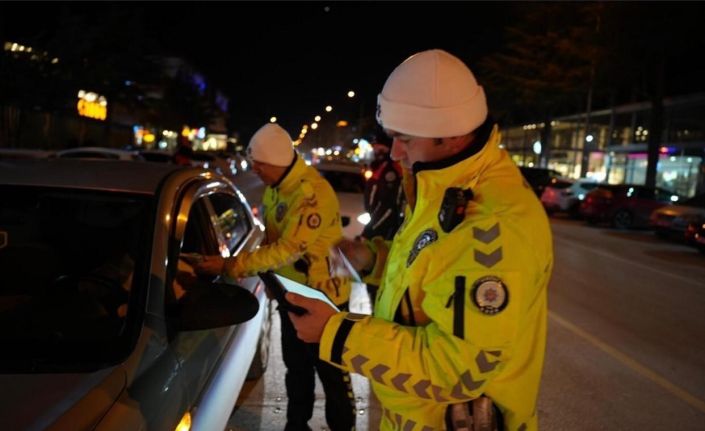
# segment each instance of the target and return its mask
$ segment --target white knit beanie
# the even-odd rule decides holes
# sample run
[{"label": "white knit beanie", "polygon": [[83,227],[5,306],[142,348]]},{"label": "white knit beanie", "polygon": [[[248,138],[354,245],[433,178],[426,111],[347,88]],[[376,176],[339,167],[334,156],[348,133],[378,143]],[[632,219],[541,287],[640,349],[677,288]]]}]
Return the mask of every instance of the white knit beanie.
[{"label": "white knit beanie", "polygon": [[377,112],[376,119],[382,127],[411,136],[434,138],[461,136],[473,131],[485,121],[488,112],[484,90],[478,84],[473,74],[461,60],[443,50],[434,49],[418,53],[408,58],[391,73],[378,97]]},{"label": "white knit beanie", "polygon": [[292,163],[294,156],[293,144],[290,135],[281,127],[274,123],[268,123],[262,127],[254,134],[250,140],[247,150],[248,157],[255,161],[265,163],[276,166],[287,167]]}]

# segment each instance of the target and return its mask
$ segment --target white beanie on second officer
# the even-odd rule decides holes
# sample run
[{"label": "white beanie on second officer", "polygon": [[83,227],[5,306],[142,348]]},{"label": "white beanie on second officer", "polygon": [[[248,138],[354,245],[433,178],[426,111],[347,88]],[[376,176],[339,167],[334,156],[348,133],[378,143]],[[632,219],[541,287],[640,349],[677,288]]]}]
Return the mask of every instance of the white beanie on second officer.
[{"label": "white beanie on second officer", "polygon": [[247,152],[249,158],[255,161],[265,163],[276,166],[287,167],[291,164],[294,158],[293,144],[290,135],[281,127],[274,123],[268,123],[259,129],[252,137],[248,145]]},{"label": "white beanie on second officer", "polygon": [[408,58],[391,73],[378,97],[377,112],[377,120],[382,127],[411,136],[430,138],[439,138],[461,136],[473,131],[483,123],[487,117],[488,110],[483,89],[477,82],[473,74],[461,60],[443,50],[435,49],[418,53]]}]

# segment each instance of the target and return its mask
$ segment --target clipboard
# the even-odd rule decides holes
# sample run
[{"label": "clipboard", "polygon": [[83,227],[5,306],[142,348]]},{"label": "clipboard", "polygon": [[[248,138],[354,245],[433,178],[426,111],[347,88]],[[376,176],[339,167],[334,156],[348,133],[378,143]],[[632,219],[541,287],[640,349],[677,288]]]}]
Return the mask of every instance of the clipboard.
[{"label": "clipboard", "polygon": [[305,308],[291,304],[285,297],[286,292],[293,292],[311,298],[320,300],[327,303],[337,311],[339,311],[338,307],[322,292],[318,290],[302,284],[277,274],[271,271],[257,273],[263,281],[267,289],[278,302],[280,308],[298,315],[302,315],[308,312]]}]

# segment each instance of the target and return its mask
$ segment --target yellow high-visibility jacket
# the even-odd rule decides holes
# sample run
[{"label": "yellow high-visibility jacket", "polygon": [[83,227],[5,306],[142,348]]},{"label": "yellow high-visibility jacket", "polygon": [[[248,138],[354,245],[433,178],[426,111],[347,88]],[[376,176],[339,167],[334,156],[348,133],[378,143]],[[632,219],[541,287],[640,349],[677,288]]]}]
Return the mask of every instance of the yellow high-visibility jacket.
[{"label": "yellow high-visibility jacket", "polygon": [[[445,413],[450,404],[462,403],[484,394],[492,399],[502,412],[506,430],[537,430],[536,403],[545,350],[547,305],[546,292],[553,264],[551,232],[545,212],[535,195],[505,151],[499,148],[499,131],[488,122],[480,138],[461,154],[439,162],[414,165],[415,203],[393,241],[372,317],[342,312],[331,317],[323,331],[319,357],[342,368],[368,377],[383,408],[381,430],[427,431],[445,428]],[[448,187],[471,189],[474,195],[465,208],[464,220],[447,233],[438,220],[444,193]]]},{"label": "yellow high-visibility jacket", "polygon": [[267,243],[251,253],[243,252],[228,260],[226,271],[228,276],[236,278],[271,269],[282,275],[321,290],[334,302],[339,305],[348,302],[351,288],[349,278],[335,275],[328,256],[332,246],[342,239],[342,227],[339,212],[339,203],[334,191],[328,182],[313,168],[307,165],[297,154],[295,160],[278,184],[266,187],[263,199],[266,234]]}]

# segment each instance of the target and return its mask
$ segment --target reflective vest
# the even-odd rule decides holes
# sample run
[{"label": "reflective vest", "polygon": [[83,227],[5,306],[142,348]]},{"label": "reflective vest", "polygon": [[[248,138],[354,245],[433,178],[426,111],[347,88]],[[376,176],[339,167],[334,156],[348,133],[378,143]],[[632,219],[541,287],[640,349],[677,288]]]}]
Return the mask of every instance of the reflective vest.
[{"label": "reflective vest", "polygon": [[[553,265],[551,232],[545,211],[507,153],[499,147],[500,137],[496,126],[485,124],[484,139],[472,144],[462,153],[446,160],[414,166],[415,203],[393,241],[384,272],[373,316],[339,313],[331,317],[325,328],[320,345],[320,358],[345,369],[368,377],[383,408],[381,430],[425,431],[445,428],[445,416],[448,405],[466,402],[483,394],[491,398],[503,414],[505,430],[537,430],[536,403],[544,356],[546,336],[546,291]],[[474,192],[459,223],[446,233],[439,220],[444,195],[449,186]]]},{"label": "reflective vest", "polygon": [[329,254],[332,246],[342,239],[342,227],[339,212],[339,203],[334,191],[328,182],[313,168],[309,166],[297,155],[295,161],[278,184],[266,187],[263,199],[265,225],[266,229],[266,244],[251,253],[241,253],[234,258],[227,269],[228,275],[236,278],[271,269],[282,275],[321,290],[334,302],[339,305],[348,302],[351,288],[349,279],[335,274],[330,261]]}]

